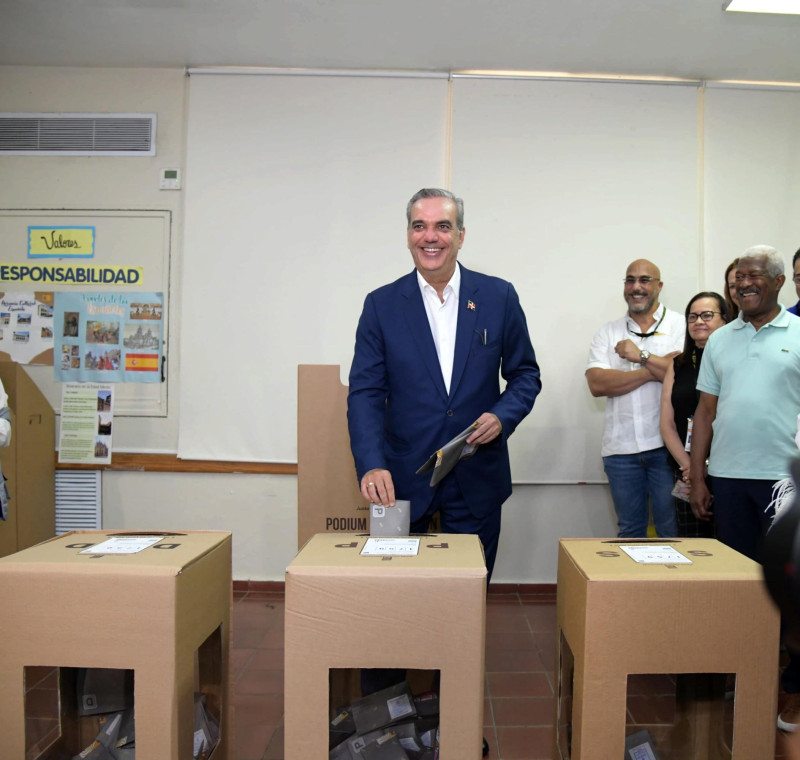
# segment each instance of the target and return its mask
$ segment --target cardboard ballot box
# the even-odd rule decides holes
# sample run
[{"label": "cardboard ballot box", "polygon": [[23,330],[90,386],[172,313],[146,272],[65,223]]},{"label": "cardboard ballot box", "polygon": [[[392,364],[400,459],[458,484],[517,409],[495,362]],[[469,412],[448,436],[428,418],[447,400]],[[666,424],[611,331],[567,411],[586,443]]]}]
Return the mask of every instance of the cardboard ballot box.
[{"label": "cardboard ballot box", "polygon": [[441,760],[478,760],[482,755],[486,571],[480,540],[474,535],[427,535],[419,537],[418,553],[410,556],[362,556],[368,536],[349,534],[317,534],[307,542],[286,571],[285,644],[285,756],[287,760],[327,759],[329,746],[329,678],[331,670],[343,668],[405,668],[440,671],[440,705]]},{"label": "cardboard ballot box", "polygon": [[[674,746],[660,755],[688,760],[729,757],[739,760],[772,757],[774,753],[779,643],[779,616],[763,583],[761,566],[713,539],[635,540],[564,539],[559,544],[557,622],[558,695],[556,701],[554,758],[581,760],[626,757],[626,692],[631,674],[735,674],[732,745],[722,747],[707,723],[716,715],[714,706],[705,711],[706,725],[690,730],[691,746],[679,752]],[[670,561],[651,556],[652,564],[634,559],[627,553],[633,546],[653,549],[657,546],[676,551],[688,561]]]},{"label": "cardboard ballot box", "polygon": [[[221,736],[210,758],[224,760],[233,756],[228,661],[232,596],[231,571],[231,535],[227,532],[198,532],[130,535],[158,537],[157,543],[134,554],[90,553],[109,537],[129,535],[104,531],[71,532],[0,560],[0,604],[5,622],[0,657],[0,742],[3,758],[27,759],[74,756],[85,748],[89,729],[83,723],[94,718],[81,717],[75,691],[77,669],[96,668],[132,671],[136,739],[135,760],[184,760],[192,758],[196,690],[204,694],[209,710],[220,723]],[[48,736],[31,736],[32,726],[43,719],[37,703],[35,681],[41,679],[55,695],[54,723]]]}]

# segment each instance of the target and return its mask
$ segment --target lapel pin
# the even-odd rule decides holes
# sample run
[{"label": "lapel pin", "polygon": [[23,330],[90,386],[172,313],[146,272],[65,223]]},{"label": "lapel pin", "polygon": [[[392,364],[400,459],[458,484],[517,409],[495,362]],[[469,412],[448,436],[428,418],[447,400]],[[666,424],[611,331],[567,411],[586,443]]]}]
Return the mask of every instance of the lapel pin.
[{"label": "lapel pin", "polygon": [[474,302],[468,299],[467,304],[467,308],[474,311],[476,308],[476,306]]}]

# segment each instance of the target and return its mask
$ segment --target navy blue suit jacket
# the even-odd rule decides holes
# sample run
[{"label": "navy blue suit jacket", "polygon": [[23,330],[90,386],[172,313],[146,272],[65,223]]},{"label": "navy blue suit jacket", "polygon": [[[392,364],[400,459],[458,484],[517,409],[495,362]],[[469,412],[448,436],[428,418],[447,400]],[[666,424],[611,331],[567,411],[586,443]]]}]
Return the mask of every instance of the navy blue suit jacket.
[{"label": "navy blue suit jacket", "polygon": [[[539,370],[518,296],[510,282],[470,271],[462,266],[454,361],[450,392],[446,391],[432,335],[415,271],[367,295],[357,330],[354,357],[349,378],[348,419],[351,446],[359,481],[369,469],[384,468],[391,472],[397,498],[411,500],[412,521],[420,518],[430,505],[434,490],[429,485],[431,473],[414,474],[427,458],[486,411],[496,414],[502,425],[502,433],[490,443],[481,446],[473,457],[458,463],[449,477],[456,477],[471,513],[479,518],[500,507],[512,492],[507,440],[532,407],[541,387]],[[507,384],[501,393],[500,374]]]}]

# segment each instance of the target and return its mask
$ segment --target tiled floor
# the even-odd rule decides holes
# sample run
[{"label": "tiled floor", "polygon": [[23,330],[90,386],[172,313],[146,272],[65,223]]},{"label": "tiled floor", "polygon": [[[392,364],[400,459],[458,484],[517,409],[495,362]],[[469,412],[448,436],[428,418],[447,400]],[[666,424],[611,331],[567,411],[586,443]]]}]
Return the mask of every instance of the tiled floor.
[{"label": "tiled floor", "polygon": [[[488,597],[486,636],[485,734],[491,746],[490,760],[552,760],[555,611],[555,596],[551,593],[536,594],[502,593],[492,591]],[[235,760],[283,760],[283,639],[284,601],[282,592],[235,591],[232,662],[235,716]],[[784,737],[776,731],[776,758],[783,758]]]}]

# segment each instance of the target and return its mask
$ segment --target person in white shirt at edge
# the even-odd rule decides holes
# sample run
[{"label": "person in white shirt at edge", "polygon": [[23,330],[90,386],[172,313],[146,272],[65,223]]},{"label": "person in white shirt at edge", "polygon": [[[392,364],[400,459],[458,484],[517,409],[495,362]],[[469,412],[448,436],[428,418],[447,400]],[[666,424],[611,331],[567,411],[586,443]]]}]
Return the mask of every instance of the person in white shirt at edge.
[{"label": "person in white shirt at edge", "polygon": [[[789,507],[793,503],[795,492],[795,483],[791,477],[786,478],[778,481],[773,485],[773,499],[769,506],[774,511],[773,522],[787,512]],[[797,432],[795,440],[798,449],[800,449],[800,415],[798,415],[797,422]]]},{"label": "person in white shirt at edge", "polygon": [[648,496],[652,507],[654,525],[659,537],[674,537],[677,533],[676,515],[671,492],[674,481],[659,425],[661,384],[673,357],[680,352],[684,341],[685,320],[682,314],[666,308],[658,301],[663,285],[659,268],[648,260],[640,259],[631,263],[626,272],[623,295],[629,307],[624,316],[603,326],[593,337],[585,375],[590,391],[594,397],[607,397],[604,437],[601,452],[617,517],[619,537],[646,537],[649,519]]}]

